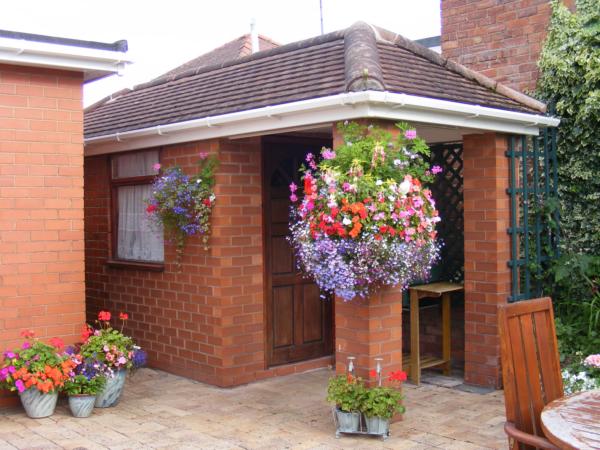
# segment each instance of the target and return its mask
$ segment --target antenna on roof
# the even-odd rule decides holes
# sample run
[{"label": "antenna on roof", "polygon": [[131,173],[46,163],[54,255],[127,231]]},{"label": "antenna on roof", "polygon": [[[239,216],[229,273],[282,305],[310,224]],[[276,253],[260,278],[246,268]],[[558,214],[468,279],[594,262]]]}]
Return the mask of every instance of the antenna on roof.
[{"label": "antenna on roof", "polygon": [[250,25],[251,33],[251,41],[252,53],[255,53],[259,51],[259,43],[258,34],[256,28],[256,19],[252,17]]},{"label": "antenna on roof", "polygon": [[323,13],[323,0],[319,0],[320,10],[320,21],[321,35],[325,34],[324,33]]}]

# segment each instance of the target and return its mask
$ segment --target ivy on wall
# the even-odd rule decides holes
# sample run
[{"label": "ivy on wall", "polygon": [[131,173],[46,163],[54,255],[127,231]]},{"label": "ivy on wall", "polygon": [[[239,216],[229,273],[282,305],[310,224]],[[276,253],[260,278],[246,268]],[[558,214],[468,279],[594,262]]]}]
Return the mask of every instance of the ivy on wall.
[{"label": "ivy on wall", "polygon": [[553,0],[553,12],[549,32],[539,61],[540,73],[536,95],[548,104],[562,120],[559,130],[557,151],[559,174],[559,194],[561,209],[562,242],[567,252],[595,254],[600,256],[600,2],[596,0],[577,0],[577,10],[574,14],[558,0]]}]

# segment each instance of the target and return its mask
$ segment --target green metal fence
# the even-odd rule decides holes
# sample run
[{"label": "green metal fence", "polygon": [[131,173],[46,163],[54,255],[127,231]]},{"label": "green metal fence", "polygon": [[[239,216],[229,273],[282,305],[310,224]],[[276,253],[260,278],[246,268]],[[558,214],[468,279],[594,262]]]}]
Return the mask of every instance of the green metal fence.
[{"label": "green metal fence", "polygon": [[511,224],[507,231],[511,237],[511,258],[508,263],[512,273],[512,286],[509,301],[517,301],[542,296],[543,278],[544,270],[551,261],[558,256],[559,234],[559,220],[557,190],[556,128],[549,128],[541,131],[539,136],[509,136],[508,150],[505,155],[509,158],[510,187],[506,190],[510,197],[511,217]]}]

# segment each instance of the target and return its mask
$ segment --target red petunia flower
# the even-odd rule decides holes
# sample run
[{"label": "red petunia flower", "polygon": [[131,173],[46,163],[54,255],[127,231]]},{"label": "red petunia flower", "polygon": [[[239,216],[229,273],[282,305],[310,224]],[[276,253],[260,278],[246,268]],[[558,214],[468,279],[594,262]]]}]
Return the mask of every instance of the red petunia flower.
[{"label": "red petunia flower", "polygon": [[211,206],[211,202],[210,199],[205,199],[201,202],[205,205],[209,207]]},{"label": "red petunia flower", "polygon": [[107,311],[100,311],[98,315],[98,319],[101,321],[110,321],[111,317],[111,313]]},{"label": "red petunia flower", "polygon": [[148,213],[152,213],[157,210],[157,206],[153,204],[149,204],[146,209],[147,214]]},{"label": "red petunia flower", "polygon": [[86,324],[84,324],[82,328],[81,335],[81,337],[84,342],[87,341],[87,340],[92,333],[92,331],[88,325]]},{"label": "red petunia flower", "polygon": [[119,315],[119,319],[120,319],[124,321],[128,320],[128,314],[123,312],[122,311]]}]

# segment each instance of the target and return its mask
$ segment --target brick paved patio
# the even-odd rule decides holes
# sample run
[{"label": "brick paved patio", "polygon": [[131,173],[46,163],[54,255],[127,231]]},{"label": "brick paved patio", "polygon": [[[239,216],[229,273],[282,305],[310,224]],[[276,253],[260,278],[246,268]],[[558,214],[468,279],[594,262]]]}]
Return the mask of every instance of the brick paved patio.
[{"label": "brick paved patio", "polygon": [[327,380],[332,372],[326,369],[271,379],[232,389],[221,389],[151,369],[144,369],[129,380],[121,403],[115,408],[95,410],[93,416],[87,419],[77,419],[70,416],[65,403],[61,402],[52,418],[34,420],[28,419],[20,408],[0,410],[0,449],[105,449],[280,449],[284,448],[307,449],[369,448],[416,449],[440,448],[465,450],[487,448],[507,448],[502,428],[504,416],[502,391],[497,391],[483,394],[464,392],[458,389],[423,383],[419,388],[409,384],[405,385],[407,413],[403,421],[391,425],[392,436],[386,441],[368,437],[345,437],[335,440],[330,408],[324,399]]}]

